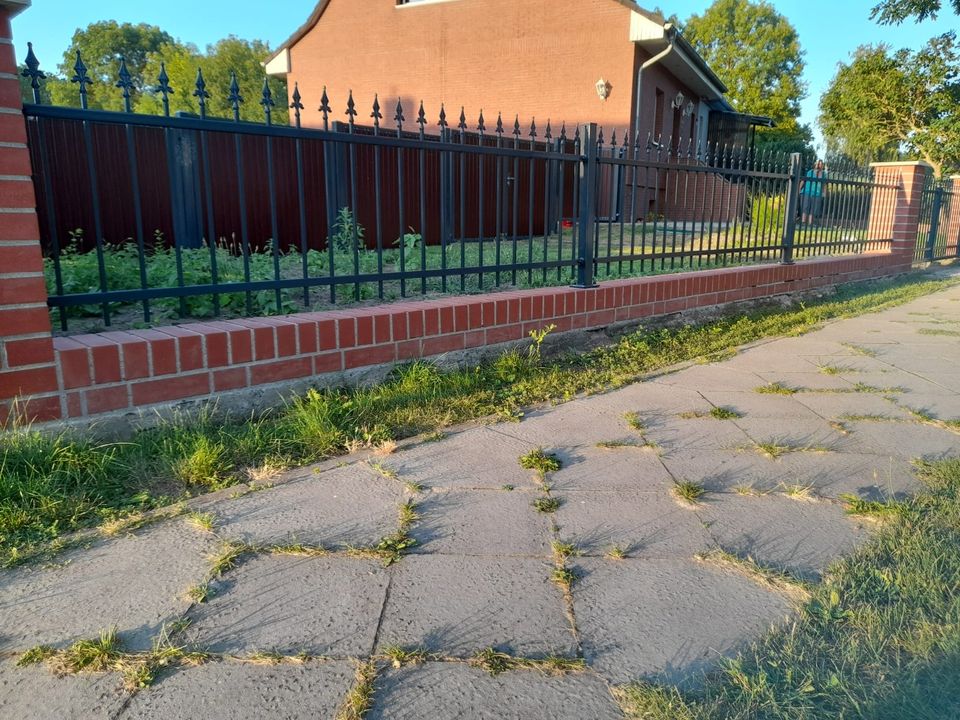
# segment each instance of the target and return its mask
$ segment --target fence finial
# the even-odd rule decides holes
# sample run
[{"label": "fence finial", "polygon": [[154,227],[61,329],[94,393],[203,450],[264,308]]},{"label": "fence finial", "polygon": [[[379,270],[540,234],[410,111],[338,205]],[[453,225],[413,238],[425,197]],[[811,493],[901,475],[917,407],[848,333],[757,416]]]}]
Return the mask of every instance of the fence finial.
[{"label": "fence finial", "polygon": [[496,128],[496,134],[502,137],[504,131],[504,127],[502,119],[502,113],[498,113],[498,116]]},{"label": "fence finial", "polygon": [[552,139],[552,135],[551,122],[549,118],[548,119],[545,130],[545,136],[544,134],[545,140],[549,143]]},{"label": "fence finial", "polygon": [[193,95],[198,98],[198,102],[200,111],[200,115],[202,119],[206,118],[206,101],[210,96],[209,92],[206,89],[206,83],[202,73],[202,69],[198,68],[197,78],[195,84],[195,88]]},{"label": "fence finial", "polygon": [[421,100],[419,109],[418,114],[418,118],[417,122],[419,126],[419,133],[422,140],[424,133],[424,129],[426,122],[426,116],[423,101]]},{"label": "fence finial", "polygon": [[531,124],[529,134],[531,141],[535,140],[537,136],[537,128],[535,120],[535,116],[531,121]]},{"label": "fence finial", "polygon": [[273,100],[272,93],[269,83],[269,77],[264,76],[262,91],[262,98],[260,102],[264,109],[265,121],[268,126],[272,124],[272,109],[275,105],[275,101]]},{"label": "fence finial", "polygon": [[462,105],[459,120],[458,127],[460,130],[461,137],[464,135],[467,129],[467,125],[465,111],[465,107]]},{"label": "fence finial", "polygon": [[443,103],[441,103],[441,108],[438,125],[444,131],[448,126],[448,121],[447,123],[445,108]]},{"label": "fence finial", "polygon": [[234,112],[234,120],[238,122],[240,121],[240,106],[244,100],[241,93],[237,77],[235,72],[231,70],[231,76],[230,93],[228,99]]},{"label": "fence finial", "polygon": [[122,95],[124,102],[124,108],[127,113],[132,112],[131,99],[131,91],[134,86],[133,80],[126,63],[125,57],[121,56],[118,74],[118,80],[115,86],[122,90]]},{"label": "fence finial", "polygon": [[88,110],[87,86],[92,85],[92,81],[88,76],[88,70],[81,57],[81,53],[78,49],[76,52],[76,60],[74,68],[75,75],[71,78],[71,82],[79,84],[79,89],[81,109]]},{"label": "fence finial", "polygon": [[515,120],[513,134],[518,141],[521,134],[519,119],[519,115],[517,113]]},{"label": "fence finial", "polygon": [[398,96],[398,101],[396,107],[396,113],[394,119],[397,124],[397,132],[399,138],[402,133],[402,127],[405,120],[402,104],[402,99]]},{"label": "fence finial", "polygon": [[565,121],[562,121],[561,129],[559,138],[562,143],[566,143],[567,139],[567,134]]},{"label": "fence finial", "polygon": [[483,111],[481,108],[479,115],[477,129],[480,134],[483,135],[486,129],[485,125],[485,121]]},{"label": "fence finial", "polygon": [[164,116],[169,116],[169,95],[174,92],[172,87],[169,84],[169,77],[166,70],[164,62],[161,62],[161,68],[157,79],[158,81],[157,89],[161,94],[164,111]]},{"label": "fence finial", "polygon": [[380,121],[383,117],[378,97],[378,94],[375,93],[375,98],[373,104],[371,116],[373,119],[375,135],[379,135],[380,125]]},{"label": "fence finial", "polygon": [[324,130],[329,130],[329,115],[331,111],[326,85],[322,90],[321,103],[319,110],[323,114]]},{"label": "fence finial", "polygon": [[355,118],[357,114],[355,101],[351,89],[348,94],[348,99],[346,113],[345,113],[348,117],[349,132],[353,133],[355,122]]},{"label": "fence finial", "polygon": [[30,78],[30,85],[32,89],[34,104],[41,104],[40,83],[39,81],[47,77],[45,73],[39,69],[40,64],[34,52],[32,42],[28,42],[28,52],[25,61],[25,68],[21,71],[21,76]]}]

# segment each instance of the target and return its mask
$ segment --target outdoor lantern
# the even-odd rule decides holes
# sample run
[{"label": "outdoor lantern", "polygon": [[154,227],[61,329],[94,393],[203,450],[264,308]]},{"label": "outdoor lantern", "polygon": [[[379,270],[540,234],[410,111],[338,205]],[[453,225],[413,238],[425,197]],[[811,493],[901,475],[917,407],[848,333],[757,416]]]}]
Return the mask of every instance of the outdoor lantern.
[{"label": "outdoor lantern", "polygon": [[678,109],[682,108],[685,98],[684,94],[682,92],[678,92],[672,104],[674,109]]},{"label": "outdoor lantern", "polygon": [[596,85],[596,90],[599,97],[605,101],[610,95],[613,86],[601,76]]}]

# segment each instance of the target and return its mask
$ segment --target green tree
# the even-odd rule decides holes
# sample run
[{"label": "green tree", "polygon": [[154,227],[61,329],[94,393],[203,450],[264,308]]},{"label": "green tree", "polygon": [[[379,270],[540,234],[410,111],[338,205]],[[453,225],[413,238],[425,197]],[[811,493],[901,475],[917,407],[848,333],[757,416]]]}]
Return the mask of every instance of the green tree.
[{"label": "green tree", "polygon": [[930,164],[939,178],[945,170],[960,167],[960,52],[953,32],[932,39],[917,52],[906,49],[894,51],[887,45],[869,45],[858,48],[849,64],[842,64],[820,102],[820,124],[830,149],[861,159],[896,157],[902,154],[921,158]]},{"label": "green tree", "polygon": [[[936,19],[943,6],[942,0],[883,0],[871,11],[871,19],[877,20],[881,24],[899,24],[912,17],[918,22],[928,19]],[[956,13],[960,14],[960,0],[949,0]]]},{"label": "green tree", "polygon": [[[165,65],[170,84],[174,91],[170,98],[171,112],[181,111],[195,114],[199,112],[198,98],[194,95],[198,69],[202,69],[207,91],[210,96],[207,100],[207,112],[210,116],[232,118],[233,113],[230,99],[231,74],[235,72],[243,101],[241,108],[241,120],[264,122],[264,107],[260,104],[265,73],[262,64],[271,53],[269,45],[259,40],[249,41],[230,36],[208,47],[204,55],[193,45],[168,45],[150,56],[146,69],[147,76],[155,78],[159,75],[161,63]],[[282,79],[270,77],[269,86],[275,103],[273,117],[276,122],[285,123],[289,118],[286,83]],[[162,112],[162,97],[152,88],[141,97],[136,106],[137,112],[156,113]]]},{"label": "green tree", "polygon": [[802,79],[805,64],[797,33],[791,23],[768,2],[745,0],[717,0],[701,15],[691,15],[684,27],[684,34],[729,88],[729,101],[737,111],[770,117],[783,129],[795,128],[800,114],[800,102],[806,94],[806,86]]},{"label": "green tree", "polygon": [[88,88],[88,102],[91,109],[123,110],[122,92],[116,87],[122,57],[125,61],[133,83],[132,96],[135,103],[148,83],[144,75],[144,70],[151,55],[166,47],[177,44],[174,38],[154,25],[121,23],[112,20],[93,23],[83,29],[77,29],[58,69],[59,82],[54,77],[47,84],[52,104],[79,107],[79,89],[77,83],[69,82],[75,75],[76,52],[80,52],[92,83]]}]

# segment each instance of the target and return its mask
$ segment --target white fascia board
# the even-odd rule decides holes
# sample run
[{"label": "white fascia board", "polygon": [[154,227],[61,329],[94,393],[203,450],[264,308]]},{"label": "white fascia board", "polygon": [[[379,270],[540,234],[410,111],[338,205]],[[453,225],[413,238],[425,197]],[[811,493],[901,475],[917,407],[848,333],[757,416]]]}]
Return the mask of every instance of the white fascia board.
[{"label": "white fascia board", "polygon": [[288,74],[291,69],[290,52],[288,48],[284,48],[275,56],[265,63],[265,70],[268,75],[275,76],[284,76]]},{"label": "white fascia board", "polygon": [[652,41],[665,40],[665,33],[664,26],[637,12],[631,12],[630,35],[630,41],[643,43]]}]

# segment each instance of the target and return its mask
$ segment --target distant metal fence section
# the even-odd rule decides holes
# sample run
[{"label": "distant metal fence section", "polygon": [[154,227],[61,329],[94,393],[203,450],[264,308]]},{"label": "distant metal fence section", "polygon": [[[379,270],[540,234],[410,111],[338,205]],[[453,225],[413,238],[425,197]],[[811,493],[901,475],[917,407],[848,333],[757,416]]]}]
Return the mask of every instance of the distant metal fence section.
[{"label": "distant metal fence section", "polygon": [[[301,124],[304,99],[295,85],[289,106],[292,124],[274,124],[276,102],[266,82],[259,94],[263,123],[240,121],[242,94],[236,82],[222,90],[233,108],[232,118],[209,117],[205,102],[214,91],[198,72],[196,88],[173,89],[163,70],[154,89],[165,112],[157,116],[132,112],[128,76],[115,83],[125,100],[123,113],[87,109],[89,78],[79,54],[74,73],[80,108],[40,105],[42,72],[31,46],[24,72],[34,88],[34,103],[24,105],[46,262],[50,306],[66,332],[71,318],[108,325],[190,318],[278,314],[344,303],[450,292],[465,293],[572,283],[584,287],[615,277],[882,250],[892,243],[892,186],[878,183],[869,171],[839,164],[811,177],[798,155],[755,154],[736,147],[680,145],[667,138],[643,138],[589,124],[573,128],[551,122],[522,124],[519,117],[450,115],[441,107],[434,125],[423,106],[383,105],[377,97],[365,111],[349,96],[340,122],[325,91],[319,101],[319,128]],[[182,90],[198,98],[199,116],[170,116],[169,95]]]},{"label": "distant metal fence section", "polygon": [[948,185],[943,181],[930,176],[926,181],[922,190],[919,229],[915,260],[919,262],[929,262],[960,257],[960,199],[953,190],[953,185]]}]

